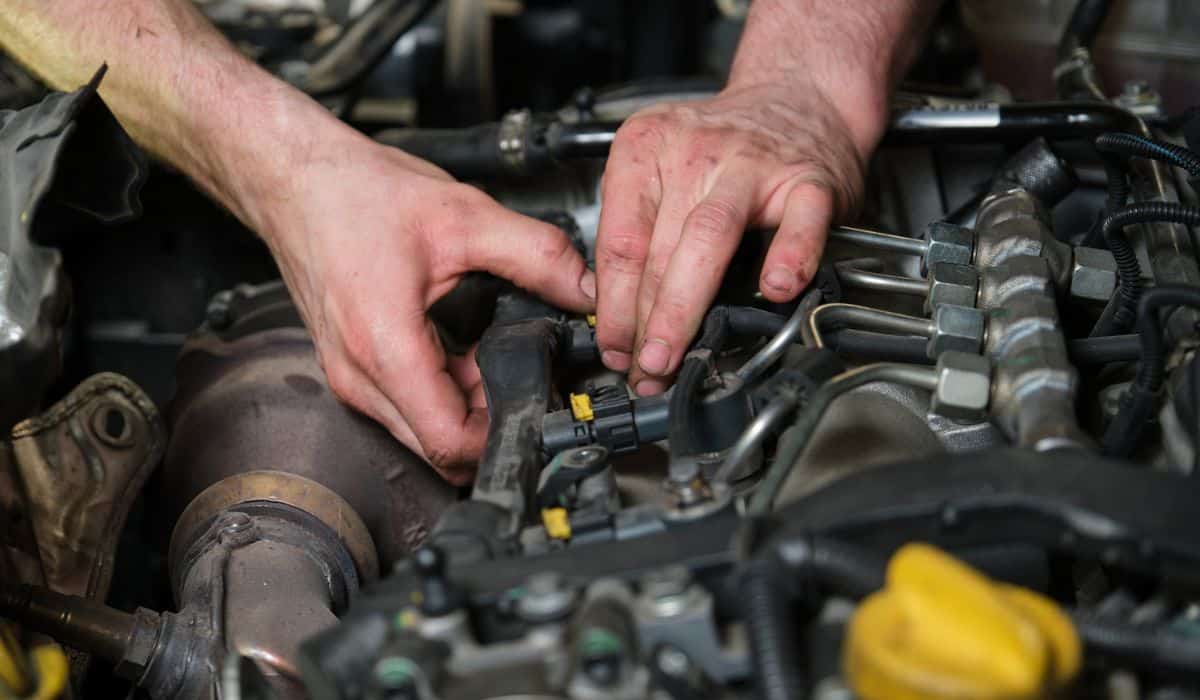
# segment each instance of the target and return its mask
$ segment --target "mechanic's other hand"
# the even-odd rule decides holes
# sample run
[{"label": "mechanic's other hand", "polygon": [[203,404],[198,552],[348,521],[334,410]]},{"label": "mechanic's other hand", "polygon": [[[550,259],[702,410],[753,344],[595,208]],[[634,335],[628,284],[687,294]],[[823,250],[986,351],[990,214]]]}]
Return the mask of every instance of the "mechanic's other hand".
[{"label": "mechanic's other hand", "polygon": [[469,482],[485,439],[487,418],[479,374],[472,355],[448,358],[426,313],[436,300],[451,290],[465,272],[481,269],[505,278],[561,307],[583,312],[594,308],[595,278],[559,228],[508,211],[477,189],[458,183],[433,165],[355,135],[333,148],[318,146],[321,156],[284,187],[286,194],[260,206],[259,219],[268,222],[262,228],[312,335],[332,390],[340,399],[379,421],[454,484]]},{"label": "mechanic's other hand", "polygon": [[780,84],[727,89],[709,100],[654,106],[633,116],[618,130],[604,175],[597,255],[598,295],[597,338],[605,365],[616,371],[629,370],[629,382],[643,395],[661,392],[681,361],[719,287],[723,275],[747,226],[778,227],[758,281],[764,297],[776,302],[792,300],[814,276],[832,217],[853,207],[860,191],[866,155],[873,144],[856,145],[850,128],[822,92],[812,85]]}]

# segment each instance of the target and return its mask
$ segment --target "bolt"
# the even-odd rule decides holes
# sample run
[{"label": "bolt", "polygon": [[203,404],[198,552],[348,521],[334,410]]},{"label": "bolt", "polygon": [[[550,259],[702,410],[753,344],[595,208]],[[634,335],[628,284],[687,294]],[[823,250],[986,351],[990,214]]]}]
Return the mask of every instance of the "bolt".
[{"label": "bolt", "polygon": [[220,525],[219,540],[224,543],[239,545],[248,542],[255,533],[255,522],[250,516],[243,512],[233,511],[225,514],[222,519]]},{"label": "bolt", "polygon": [[524,586],[524,593],[517,602],[517,613],[523,619],[532,623],[542,623],[560,619],[569,613],[574,606],[576,595],[573,589],[566,586],[562,576],[555,572],[540,572],[527,577]]},{"label": "bolt", "polygon": [[602,462],[607,458],[608,452],[603,446],[588,446],[570,450],[564,456],[564,465],[574,468],[587,468]]},{"label": "bolt", "polygon": [[650,572],[643,579],[641,583],[642,590],[646,595],[658,600],[680,595],[686,592],[691,582],[691,575],[687,568],[682,566],[671,566]]},{"label": "bolt", "polygon": [[665,645],[658,650],[656,657],[656,662],[660,670],[666,675],[678,678],[686,676],[691,666],[690,661],[686,654],[677,648],[669,645]]},{"label": "bolt", "polygon": [[1123,96],[1133,98],[1140,98],[1145,96],[1152,91],[1148,82],[1144,80],[1131,80],[1124,83],[1122,92]]},{"label": "bolt", "polygon": [[227,329],[232,325],[234,318],[230,306],[233,299],[233,292],[225,289],[214,296],[206,308],[206,320],[210,328],[218,331]]}]

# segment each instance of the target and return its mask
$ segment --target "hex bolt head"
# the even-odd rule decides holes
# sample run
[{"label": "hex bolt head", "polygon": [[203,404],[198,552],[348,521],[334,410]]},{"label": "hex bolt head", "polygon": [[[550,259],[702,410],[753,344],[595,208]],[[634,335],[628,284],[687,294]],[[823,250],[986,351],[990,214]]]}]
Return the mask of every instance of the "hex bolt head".
[{"label": "hex bolt head", "polygon": [[577,597],[575,590],[567,585],[560,574],[553,572],[541,572],[530,575],[525,581],[523,594],[517,604],[517,614],[521,619],[534,624],[549,622],[560,619],[570,613],[573,608]]},{"label": "hex bolt head", "polygon": [[1070,293],[1073,298],[1098,301],[1107,301],[1115,291],[1118,283],[1117,266],[1112,253],[1102,249],[1079,246],[1074,248],[1070,282]]},{"label": "hex bolt head", "polygon": [[927,271],[942,262],[960,265],[968,265],[972,262],[975,244],[975,234],[973,230],[945,222],[933,222],[926,230],[927,248],[923,265]]},{"label": "hex bolt head", "polygon": [[926,311],[931,312],[946,304],[958,306],[975,307],[979,284],[979,273],[971,266],[938,261],[929,271],[929,293],[926,300]]},{"label": "hex bolt head", "polygon": [[953,351],[976,354],[981,351],[986,331],[986,315],[983,311],[969,307],[943,304],[933,312],[933,332],[927,345],[927,354],[930,359],[938,359],[944,352]]},{"label": "hex bolt head", "polygon": [[970,423],[980,422],[987,417],[987,408],[990,400],[991,380],[991,367],[988,359],[979,355],[947,350],[939,356],[936,367],[937,385],[932,398],[931,412],[957,422]]}]

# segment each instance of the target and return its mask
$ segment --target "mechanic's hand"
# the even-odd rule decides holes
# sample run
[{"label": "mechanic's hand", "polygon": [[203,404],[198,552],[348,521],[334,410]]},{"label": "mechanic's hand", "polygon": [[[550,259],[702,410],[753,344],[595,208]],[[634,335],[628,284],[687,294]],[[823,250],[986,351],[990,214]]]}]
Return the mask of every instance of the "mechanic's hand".
[{"label": "mechanic's hand", "polygon": [[709,100],[652,107],[633,116],[618,130],[604,176],[597,254],[598,298],[597,338],[605,365],[616,371],[629,370],[629,382],[642,395],[661,392],[680,363],[718,289],[725,270],[748,226],[778,227],[759,278],[761,291],[770,301],[783,302],[795,298],[814,276],[831,219],[852,209],[860,191],[868,145],[857,146],[845,121],[815,85],[778,84],[728,89]]},{"label": "mechanic's hand", "polygon": [[348,148],[322,149],[321,160],[295,175],[297,182],[270,207],[265,234],[314,339],[330,385],[336,396],[382,423],[400,440],[427,459],[448,481],[459,484],[469,481],[486,436],[487,418],[479,374],[472,355],[448,358],[426,313],[436,300],[451,290],[465,272],[482,269],[507,279],[561,307],[583,312],[594,307],[595,279],[563,233],[555,227],[508,211],[477,189],[458,183],[433,165],[355,136]]}]

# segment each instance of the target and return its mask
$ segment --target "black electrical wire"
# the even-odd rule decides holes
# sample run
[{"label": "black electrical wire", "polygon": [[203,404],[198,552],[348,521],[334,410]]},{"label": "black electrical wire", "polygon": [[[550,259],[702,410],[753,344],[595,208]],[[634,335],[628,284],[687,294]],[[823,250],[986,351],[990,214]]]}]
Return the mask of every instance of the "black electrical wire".
[{"label": "black electrical wire", "polygon": [[1142,296],[1138,306],[1138,332],[1141,348],[1141,360],[1129,389],[1121,398],[1119,411],[1105,431],[1103,444],[1105,453],[1114,456],[1128,456],[1136,447],[1144,429],[1152,416],[1163,382],[1168,351],[1163,332],[1161,313],[1167,307],[1187,306],[1200,309],[1200,287],[1177,285],[1165,285],[1149,289]]},{"label": "black electrical wire", "polygon": [[802,664],[802,652],[796,600],[789,590],[792,586],[782,566],[772,560],[751,562],[742,578],[740,597],[745,626],[750,642],[757,696],[763,700],[791,700],[807,696],[807,680]]},{"label": "black electrical wire", "polygon": [[1134,134],[1124,133],[1105,133],[1096,138],[1095,145],[1096,149],[1103,154],[1115,154],[1126,158],[1137,157],[1168,163],[1185,170],[1193,177],[1200,177],[1200,156],[1189,149],[1178,145]]},{"label": "black electrical wire", "polygon": [[807,696],[808,682],[801,646],[802,609],[810,609],[806,595],[832,593],[858,600],[882,588],[885,581],[886,559],[874,552],[826,537],[800,536],[782,539],[767,549],[768,553],[754,558],[741,574],[740,598],[745,625],[750,641],[758,697],[768,700],[790,700]]},{"label": "black electrical wire", "polygon": [[1119,334],[1131,328],[1138,317],[1138,301],[1142,292],[1141,273],[1136,254],[1124,234],[1123,229],[1132,225],[1156,222],[1168,222],[1194,226],[1200,224],[1200,208],[1177,203],[1161,202],[1143,202],[1124,207],[1106,218],[1101,226],[1102,233],[1117,263],[1119,286],[1103,316],[1097,323],[1090,335],[1094,337]]},{"label": "black electrical wire", "polygon": [[[1192,178],[1200,177],[1200,156],[1186,148],[1133,133],[1110,132],[1102,134],[1095,140],[1094,145],[1102,160],[1107,182],[1107,196],[1104,216],[1111,216],[1125,204],[1130,192],[1128,159],[1137,157],[1166,163],[1186,170]],[[1100,232],[1097,225],[1088,235],[1085,245],[1097,246]]]}]

